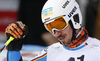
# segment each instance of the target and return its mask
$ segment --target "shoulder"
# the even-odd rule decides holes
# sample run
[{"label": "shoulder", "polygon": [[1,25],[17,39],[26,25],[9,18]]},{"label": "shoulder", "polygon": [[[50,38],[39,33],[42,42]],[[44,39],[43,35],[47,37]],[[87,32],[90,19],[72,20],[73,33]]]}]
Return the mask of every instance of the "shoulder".
[{"label": "shoulder", "polygon": [[96,44],[96,45],[100,45],[100,40],[99,40],[95,38],[90,37],[87,39],[89,44],[91,45]]},{"label": "shoulder", "polygon": [[87,40],[88,46],[91,51],[99,52],[100,54],[100,40],[97,40],[99,39],[89,37]]},{"label": "shoulder", "polygon": [[48,49],[55,49],[62,46],[60,43],[61,42],[56,42],[58,43],[55,43],[49,46]]},{"label": "shoulder", "polygon": [[60,42],[56,42],[58,43],[55,43],[49,46],[48,48],[48,52],[46,53],[54,53],[52,52],[56,53],[54,52],[60,52],[62,50],[63,46],[64,45],[60,44]]}]

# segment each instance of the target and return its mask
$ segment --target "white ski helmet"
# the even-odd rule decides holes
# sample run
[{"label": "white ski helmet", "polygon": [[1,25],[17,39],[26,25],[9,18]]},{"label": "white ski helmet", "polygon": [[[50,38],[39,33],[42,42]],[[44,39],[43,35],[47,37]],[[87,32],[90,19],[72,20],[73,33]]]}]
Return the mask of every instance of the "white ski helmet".
[{"label": "white ski helmet", "polygon": [[72,24],[75,30],[76,29],[82,28],[81,27],[82,21],[82,17],[79,6],[75,0],[48,0],[43,7],[41,15],[42,21],[44,23],[49,23],[55,21],[51,19],[64,15],[65,15],[64,18],[66,21],[67,22],[69,22],[71,19]]}]

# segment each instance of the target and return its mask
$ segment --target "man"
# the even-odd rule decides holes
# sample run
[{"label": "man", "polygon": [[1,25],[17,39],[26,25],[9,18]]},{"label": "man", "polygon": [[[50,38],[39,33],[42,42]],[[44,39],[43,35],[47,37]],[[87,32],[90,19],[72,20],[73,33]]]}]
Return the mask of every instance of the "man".
[{"label": "man", "polygon": [[[82,16],[78,5],[75,0],[48,0],[45,4],[42,11],[42,21],[44,24],[47,30],[55,36],[59,41],[58,43],[55,43],[44,50],[38,55],[34,57],[29,61],[100,61],[100,41],[95,38],[92,38],[88,36],[88,33],[85,28],[81,26],[82,18]],[[12,35],[15,39],[7,46],[8,52],[8,61],[22,61],[21,57],[20,52],[22,45],[22,41],[23,37],[27,32],[26,33],[27,29],[27,28],[22,22],[18,21],[18,22],[12,24],[8,26],[6,30],[6,34],[9,40],[10,35],[11,37]]]}]

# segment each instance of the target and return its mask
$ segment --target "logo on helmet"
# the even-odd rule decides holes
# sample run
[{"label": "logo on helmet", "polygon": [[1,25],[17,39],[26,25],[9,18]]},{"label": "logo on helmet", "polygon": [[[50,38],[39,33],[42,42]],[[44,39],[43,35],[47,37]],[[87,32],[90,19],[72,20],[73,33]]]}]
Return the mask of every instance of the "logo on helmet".
[{"label": "logo on helmet", "polygon": [[53,11],[52,13],[53,8],[51,7],[47,8],[42,11],[42,18],[44,18],[50,15],[53,15]]},{"label": "logo on helmet", "polygon": [[74,14],[77,9],[76,5],[68,15],[69,18]]},{"label": "logo on helmet", "polygon": [[71,0],[67,0],[63,6],[61,7],[65,9],[67,5],[68,5]]}]

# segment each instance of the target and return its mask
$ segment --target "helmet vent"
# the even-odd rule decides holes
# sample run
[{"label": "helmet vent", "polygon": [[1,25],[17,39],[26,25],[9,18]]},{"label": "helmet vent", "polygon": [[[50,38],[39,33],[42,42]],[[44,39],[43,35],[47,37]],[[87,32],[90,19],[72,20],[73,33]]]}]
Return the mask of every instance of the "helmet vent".
[{"label": "helmet vent", "polygon": [[79,23],[79,15],[77,14],[76,13],[73,17],[74,21],[78,23]]}]

